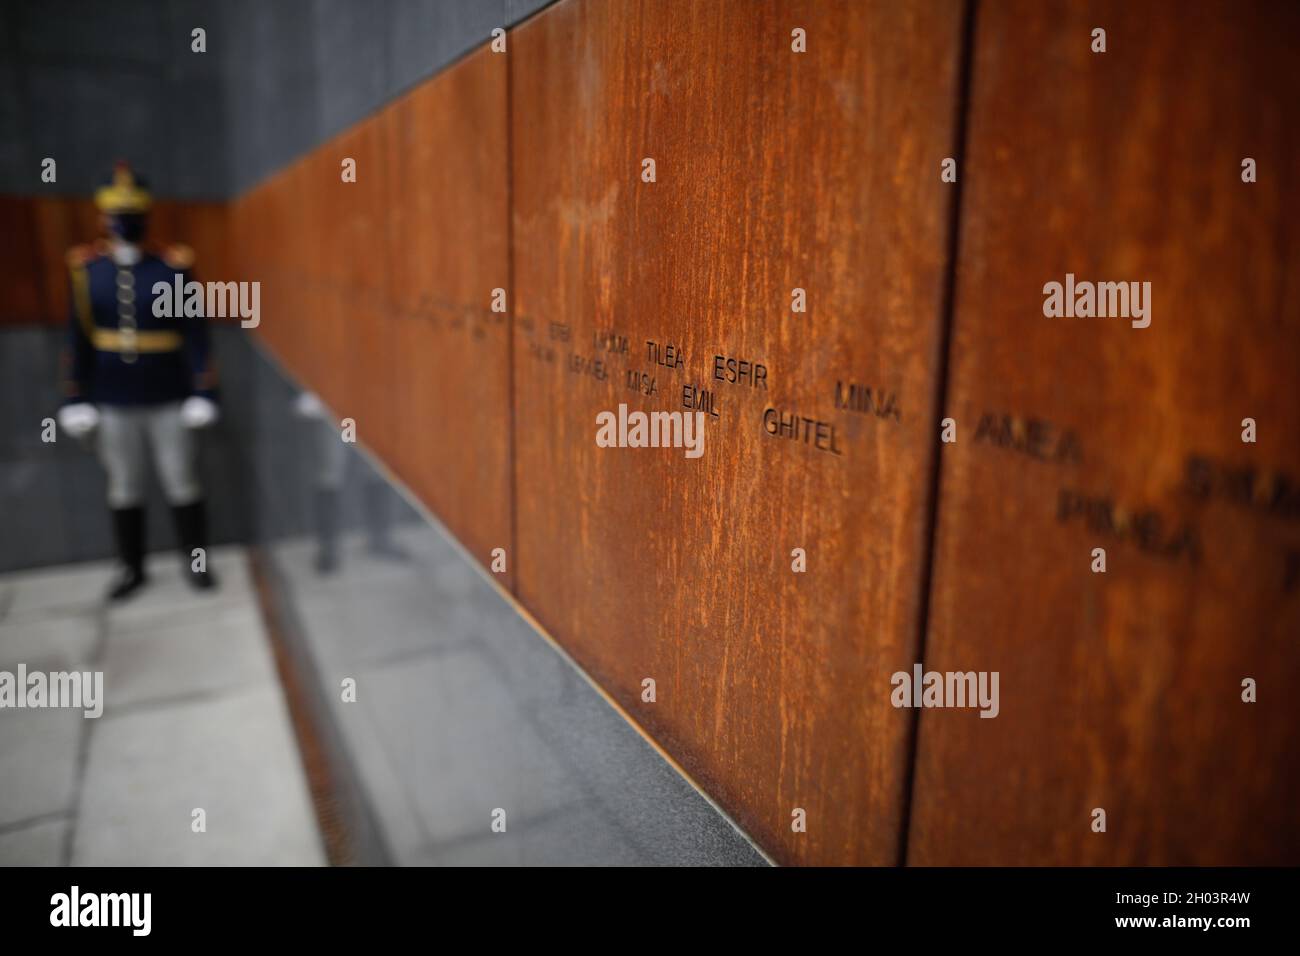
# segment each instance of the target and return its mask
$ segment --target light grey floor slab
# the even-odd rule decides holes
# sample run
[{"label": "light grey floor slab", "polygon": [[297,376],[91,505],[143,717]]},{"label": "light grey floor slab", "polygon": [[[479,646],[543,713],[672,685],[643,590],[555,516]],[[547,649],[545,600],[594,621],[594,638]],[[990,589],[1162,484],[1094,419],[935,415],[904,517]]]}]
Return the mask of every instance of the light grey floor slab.
[{"label": "light grey floor slab", "polygon": [[108,607],[108,619],[113,629],[120,630],[134,626],[146,627],[161,622],[174,622],[211,613],[223,607],[246,604],[255,600],[244,550],[235,548],[214,548],[208,554],[208,567],[216,574],[220,587],[210,591],[196,591],[182,577],[183,570],[178,555],[159,553],[150,555],[147,563],[148,585],[127,601]]},{"label": "light grey floor slab", "polygon": [[4,622],[8,623],[53,614],[88,613],[101,604],[112,573],[112,562],[97,561],[54,568],[5,574],[6,583],[11,593]]},{"label": "light grey floor slab", "polygon": [[70,810],[75,800],[78,754],[85,722],[82,711],[62,709],[0,709],[0,827]]},{"label": "light grey floor slab", "polygon": [[249,602],[220,604],[209,610],[161,619],[150,618],[144,625],[127,625],[115,620],[110,623],[103,658],[108,714],[112,717],[119,709],[146,703],[273,685],[276,676],[259,609]]},{"label": "light grey floor slab", "polygon": [[[325,861],[288,719],[277,688],[263,687],[245,693],[143,710],[103,721],[95,729],[79,805],[72,859],[74,865],[318,865]],[[206,832],[192,832],[193,812],[198,807],[206,813]]]},{"label": "light grey floor slab", "polygon": [[58,866],[63,864],[64,845],[69,824],[67,819],[45,820],[10,830],[0,831],[0,866]]},{"label": "light grey floor slab", "polygon": [[[150,585],[133,600],[107,608],[102,599],[112,566],[99,563],[0,576],[0,592],[9,603],[0,623],[0,669],[103,671],[107,700],[102,718],[86,719],[80,710],[0,708],[0,864],[60,864],[70,845],[74,864],[322,864],[324,860],[316,820],[243,549],[222,548],[208,556],[223,585],[215,594],[194,592],[184,580],[178,557],[167,553],[149,556]],[[192,832],[192,810],[201,807],[207,812],[207,833]]]},{"label": "light grey floor slab", "polygon": [[78,614],[53,614],[47,617],[32,617],[10,623],[0,622],[0,669],[13,671],[19,663],[25,663],[29,669],[61,670],[78,669],[90,660],[95,648],[97,632],[97,623],[92,613],[85,612]]}]

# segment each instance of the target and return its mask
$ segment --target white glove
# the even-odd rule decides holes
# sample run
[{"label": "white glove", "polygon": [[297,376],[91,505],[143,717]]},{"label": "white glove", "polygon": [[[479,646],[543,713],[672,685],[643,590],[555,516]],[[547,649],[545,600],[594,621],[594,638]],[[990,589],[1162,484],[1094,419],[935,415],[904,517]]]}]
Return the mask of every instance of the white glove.
[{"label": "white glove", "polygon": [[204,397],[195,395],[187,398],[182,404],[180,411],[180,417],[183,424],[187,427],[193,429],[204,428],[216,422],[219,417],[219,410],[215,403]]},{"label": "white glove", "polygon": [[71,436],[78,439],[85,437],[97,427],[100,416],[94,405],[86,402],[76,402],[64,406],[57,412],[57,424]]},{"label": "white glove", "polygon": [[294,408],[297,415],[303,418],[322,418],[325,414],[325,409],[319,398],[314,392],[304,391],[298,395],[294,404]]}]

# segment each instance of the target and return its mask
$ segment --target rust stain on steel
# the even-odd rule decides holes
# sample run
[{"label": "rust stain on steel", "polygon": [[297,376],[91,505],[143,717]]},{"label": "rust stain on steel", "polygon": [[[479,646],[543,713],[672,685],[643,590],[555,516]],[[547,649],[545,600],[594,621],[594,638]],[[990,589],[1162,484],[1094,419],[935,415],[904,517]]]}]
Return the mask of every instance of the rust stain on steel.
[{"label": "rust stain on steel", "polygon": [[[1223,865],[1293,863],[1300,852],[1300,764],[1292,737],[1300,718],[1296,637],[1300,632],[1300,410],[1294,384],[1300,377],[1300,247],[1291,241],[1300,210],[1292,180],[1300,63],[1293,40],[1300,22],[1294,6],[1234,3],[1158,4],[982,3],[976,39],[948,411],[961,424],[958,444],[944,446],[927,668],[941,671],[1000,670],[1001,714],[980,720],[970,710],[922,710],[908,861],[918,864]],[[1129,318],[1045,318],[1043,286],[1070,272],[1081,281],[1150,281],[1151,325],[1134,329]],[[1092,54],[1089,33],[1104,24],[1110,52]],[[1258,160],[1259,183],[1242,183],[1241,160]],[[1258,680],[1259,703],[1242,703],[1242,679]],[[1241,442],[1244,417],[1258,420],[1258,443]],[[1107,573],[1093,573],[1093,548],[1106,549]],[[1107,811],[1107,832],[1092,832],[1095,808]]]},{"label": "rust stain on steel", "polygon": [[[934,383],[950,189],[939,181],[939,162],[952,148],[961,5],[953,4],[618,2],[560,4],[512,34],[518,529],[518,595],[550,632],[761,845],[788,863],[893,863],[897,860],[911,715],[890,707],[888,674],[915,660],[928,472],[935,445]],[[683,411],[683,402],[710,407],[703,458],[689,461],[680,449],[608,449],[595,446],[596,414],[626,402],[631,409]],[[883,413],[837,407],[837,385],[875,389]],[[773,412],[814,421],[793,438],[765,430]],[[808,54],[791,52],[794,27],[807,30]],[[794,548],[807,551],[807,572],[791,572]],[[796,807],[807,811],[807,833],[791,832]],[[807,312],[792,312],[794,288],[807,290]],[[655,159],[657,182],[642,181],[643,159]],[[641,700],[647,677],[658,685],[655,704]]]}]

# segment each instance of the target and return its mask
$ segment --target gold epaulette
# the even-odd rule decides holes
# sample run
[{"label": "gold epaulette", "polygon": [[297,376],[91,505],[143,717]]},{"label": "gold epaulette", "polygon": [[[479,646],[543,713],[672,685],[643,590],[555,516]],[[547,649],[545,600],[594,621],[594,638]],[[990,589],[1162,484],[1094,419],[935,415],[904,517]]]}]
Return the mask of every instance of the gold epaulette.
[{"label": "gold epaulette", "polygon": [[66,256],[67,265],[73,269],[83,267],[107,252],[107,246],[101,241],[78,245],[69,249]]},{"label": "gold epaulette", "polygon": [[68,251],[66,259],[69,268],[73,305],[80,327],[87,338],[93,342],[95,331],[89,288],[89,279],[86,267],[93,261],[107,252],[107,245],[101,242],[74,246]]},{"label": "gold epaulette", "polygon": [[161,259],[171,268],[179,270],[187,270],[193,266],[195,257],[193,249],[187,245],[179,243],[174,243],[164,248],[161,253]]}]

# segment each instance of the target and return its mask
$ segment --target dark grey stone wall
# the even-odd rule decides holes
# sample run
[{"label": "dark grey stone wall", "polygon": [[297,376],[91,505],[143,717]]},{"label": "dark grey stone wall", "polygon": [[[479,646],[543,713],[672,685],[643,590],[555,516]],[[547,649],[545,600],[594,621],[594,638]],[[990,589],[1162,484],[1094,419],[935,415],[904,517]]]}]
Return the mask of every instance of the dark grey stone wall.
[{"label": "dark grey stone wall", "polygon": [[445,67],[488,39],[495,27],[509,27],[547,5],[552,0],[386,0],[364,3],[353,0],[289,0],[270,4],[253,0],[234,0],[222,7],[230,43],[226,79],[231,131],[244,139],[230,142],[228,189],[239,194],[300,154],[347,128],[402,92]]},{"label": "dark grey stone wall", "polygon": [[[13,0],[0,8],[0,160],[0,191],[18,194],[87,194],[105,177],[114,159],[123,158],[146,170],[158,194],[179,198],[218,199],[229,194],[225,69],[219,52],[229,43],[219,5],[192,0]],[[207,29],[208,54],[191,53],[190,30],[197,25]],[[58,163],[56,184],[40,182],[41,162],[47,156]]]},{"label": "dark grey stone wall", "polygon": [[[157,195],[179,199],[227,199],[243,191],[487,40],[493,27],[514,25],[551,0],[160,0],[9,0],[0,10],[0,193],[86,195],[104,178],[114,159],[124,158],[148,173]],[[58,162],[58,182],[40,182],[41,160],[48,156]],[[191,31],[197,26],[207,30],[207,53],[191,51]]]}]

